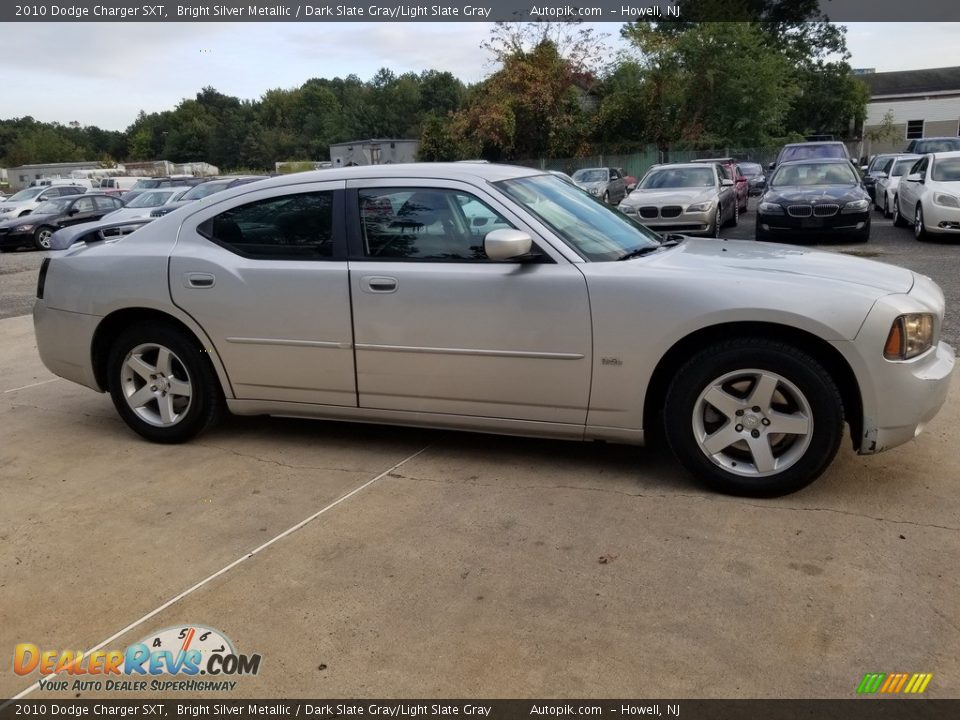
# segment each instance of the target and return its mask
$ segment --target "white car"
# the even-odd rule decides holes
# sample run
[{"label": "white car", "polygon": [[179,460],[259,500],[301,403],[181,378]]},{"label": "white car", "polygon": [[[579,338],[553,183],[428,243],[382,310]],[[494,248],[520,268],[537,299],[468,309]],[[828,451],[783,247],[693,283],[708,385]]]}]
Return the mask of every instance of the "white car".
[{"label": "white car", "polygon": [[[954,349],[939,340],[945,307],[943,293],[931,279],[889,264],[793,246],[661,236],[546,171],[495,164],[423,163],[353,167],[285,175],[229,189],[154,220],[119,240],[104,241],[95,223],[57,231],[39,273],[34,319],[39,355],[51,372],[110,396],[129,428],[154,442],[185,442],[211,425],[224,410],[247,415],[284,415],[634,444],[665,437],[681,463],[717,490],[748,495],[776,495],[794,491],[814,480],[834,459],[848,423],[850,444],[861,454],[877,453],[913,439],[943,406],[955,364]],[[114,432],[102,422],[89,432]]]},{"label": "white car", "polygon": [[74,185],[44,185],[42,186],[28,187],[16,193],[0,203],[0,221],[11,220],[29,214],[40,205],[50,200],[69,195],[83,194],[86,188]]},{"label": "white car", "polygon": [[876,175],[874,191],[874,207],[883,212],[884,217],[891,217],[893,210],[893,205],[902,177],[907,174],[910,170],[922,156],[910,154],[892,156],[888,159],[883,170]]},{"label": "white car", "polygon": [[927,154],[918,160],[899,184],[894,202],[894,224],[898,226],[912,225],[916,239],[923,240],[930,235],[960,235],[960,151]]},{"label": "white car", "polygon": [[114,222],[124,220],[132,220],[149,219],[154,209],[175,201],[190,188],[180,186],[176,187],[167,187],[148,190],[137,196],[122,208],[103,217],[103,222]]}]

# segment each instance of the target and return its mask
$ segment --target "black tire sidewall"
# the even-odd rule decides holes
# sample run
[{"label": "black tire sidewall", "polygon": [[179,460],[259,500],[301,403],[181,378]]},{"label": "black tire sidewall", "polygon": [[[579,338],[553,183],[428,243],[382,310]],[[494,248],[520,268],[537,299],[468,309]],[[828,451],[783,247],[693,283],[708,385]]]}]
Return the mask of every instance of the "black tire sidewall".
[{"label": "black tire sidewall", "polygon": [[[843,408],[839,392],[826,370],[811,356],[787,344],[759,339],[725,341],[706,349],[691,358],[676,374],[667,392],[664,410],[665,433],[671,448],[682,465],[713,489],[728,494],[758,497],[773,497],[797,491],[812,482],[825,470],[836,454],[843,434]],[[726,373],[750,368],[772,371],[790,380],[803,393],[811,407],[814,421],[813,436],[805,454],[791,467],[774,476],[752,478],[735,475],[718,466],[703,453],[694,437],[692,423],[694,404],[705,386]]]},{"label": "black tire sidewall", "polygon": [[[110,348],[107,367],[108,389],[117,412],[130,428],[146,439],[161,443],[177,443],[189,440],[214,423],[219,416],[222,403],[222,395],[216,375],[208,358],[203,357],[197,342],[182,331],[165,325],[153,326],[134,326],[121,333]],[[127,404],[121,386],[121,367],[130,350],[144,343],[155,343],[166,347],[176,354],[190,375],[192,386],[191,406],[183,420],[171,427],[162,428],[151,425],[140,418]]]}]

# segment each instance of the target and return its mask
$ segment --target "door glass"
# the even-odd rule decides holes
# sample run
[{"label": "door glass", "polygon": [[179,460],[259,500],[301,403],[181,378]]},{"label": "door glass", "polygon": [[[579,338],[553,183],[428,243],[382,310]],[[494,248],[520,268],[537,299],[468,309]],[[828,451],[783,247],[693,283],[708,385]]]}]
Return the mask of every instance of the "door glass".
[{"label": "door glass", "polygon": [[370,258],[440,261],[483,261],[487,259],[483,246],[483,239],[489,231],[513,227],[505,219],[478,198],[464,192],[427,188],[373,188],[360,191],[360,216],[364,245],[364,256]]}]

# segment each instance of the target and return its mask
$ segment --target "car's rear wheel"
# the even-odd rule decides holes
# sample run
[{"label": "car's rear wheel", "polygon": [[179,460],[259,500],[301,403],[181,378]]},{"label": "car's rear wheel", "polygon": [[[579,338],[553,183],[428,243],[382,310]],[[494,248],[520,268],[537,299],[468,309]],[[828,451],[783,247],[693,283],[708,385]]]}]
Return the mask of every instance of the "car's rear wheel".
[{"label": "car's rear wheel", "polygon": [[34,244],[37,250],[50,250],[50,239],[55,229],[48,226],[41,226],[34,231]]},{"label": "car's rear wheel", "polygon": [[204,356],[194,340],[175,328],[164,326],[134,326],[120,335],[111,348],[108,360],[108,386],[115,407],[122,418],[135,432],[154,442],[173,443],[186,441],[215,423],[221,413],[222,397],[216,376],[208,358]]},{"label": "car's rear wheel", "polygon": [[678,460],[699,479],[720,492],[753,496],[778,496],[799,490],[817,478],[831,462],[838,449],[843,431],[843,405],[835,382],[815,358],[791,345],[760,338],[745,338],[718,343],[691,357],[675,376],[667,392],[664,412],[666,437]]},{"label": "car's rear wheel", "polygon": [[907,223],[901,215],[899,205],[899,197],[894,195],[893,202],[892,216],[893,218],[893,225],[897,227],[906,227]]},{"label": "car's rear wheel", "polygon": [[918,241],[924,241],[928,239],[929,235],[925,227],[923,215],[922,206],[918,204],[915,211],[914,224],[913,228],[915,237]]}]

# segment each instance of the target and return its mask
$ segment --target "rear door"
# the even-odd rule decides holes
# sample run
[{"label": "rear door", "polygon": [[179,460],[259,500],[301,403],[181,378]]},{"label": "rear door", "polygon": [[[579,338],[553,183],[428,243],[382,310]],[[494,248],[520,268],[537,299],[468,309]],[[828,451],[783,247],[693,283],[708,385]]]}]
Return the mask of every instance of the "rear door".
[{"label": "rear door", "polygon": [[347,206],[351,245],[350,267],[359,403],[361,407],[584,425],[589,397],[592,337],[586,282],[578,268],[544,246],[544,263],[491,262],[483,251],[484,236],[493,229],[516,228],[533,233],[493,194],[465,183],[412,180],[350,181]]},{"label": "rear door", "polygon": [[217,348],[238,399],[356,406],[356,396],[348,279],[343,227],[343,181],[329,181],[253,190],[231,199],[213,202],[184,221],[170,264],[170,285],[173,301],[202,326]]}]

